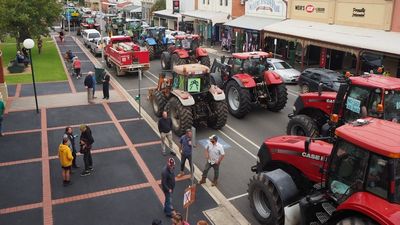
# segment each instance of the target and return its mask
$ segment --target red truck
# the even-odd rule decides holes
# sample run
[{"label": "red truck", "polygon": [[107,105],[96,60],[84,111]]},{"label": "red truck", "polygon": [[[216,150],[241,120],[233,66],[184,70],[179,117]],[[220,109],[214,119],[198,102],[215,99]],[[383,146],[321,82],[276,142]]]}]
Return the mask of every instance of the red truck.
[{"label": "red truck", "polygon": [[149,53],[147,49],[136,44],[132,41],[131,37],[127,36],[112,36],[108,41],[105,47],[104,52],[104,58],[106,63],[109,68],[114,67],[116,71],[116,75],[119,76],[125,75],[126,72],[134,72],[140,70],[147,70],[150,66],[150,62]]}]

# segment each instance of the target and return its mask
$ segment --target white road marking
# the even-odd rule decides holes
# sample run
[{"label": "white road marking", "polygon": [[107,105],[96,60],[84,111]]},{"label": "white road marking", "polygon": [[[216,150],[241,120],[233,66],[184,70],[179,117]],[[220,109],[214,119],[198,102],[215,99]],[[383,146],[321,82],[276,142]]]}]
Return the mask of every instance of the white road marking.
[{"label": "white road marking", "polygon": [[224,132],[220,130],[217,130],[221,133],[235,144],[238,146],[251,156],[255,159],[257,159],[257,156],[252,153],[245,148],[233,139],[230,137]]},{"label": "white road marking", "polygon": [[248,193],[243,193],[245,194],[238,195],[227,199],[228,201],[232,201],[242,197],[248,196]]},{"label": "white road marking", "polygon": [[[134,92],[139,90],[138,88],[134,88],[136,89],[126,89],[127,92]],[[147,90],[154,87],[144,87],[140,89],[140,91],[141,90]]]},{"label": "white road marking", "polygon": [[235,133],[248,142],[252,145],[258,150],[259,149],[259,145],[258,145],[246,137],[244,136],[239,132],[230,126],[226,124],[225,127],[226,127]]}]

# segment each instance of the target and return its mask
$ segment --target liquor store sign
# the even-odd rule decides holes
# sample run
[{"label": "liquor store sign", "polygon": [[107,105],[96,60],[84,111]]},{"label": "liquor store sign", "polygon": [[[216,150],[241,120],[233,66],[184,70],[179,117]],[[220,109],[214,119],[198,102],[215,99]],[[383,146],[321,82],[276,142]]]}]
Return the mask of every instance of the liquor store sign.
[{"label": "liquor store sign", "polygon": [[327,22],[328,18],[329,10],[329,2],[325,1],[300,1],[294,0],[290,2],[290,18],[293,19],[298,19],[315,20],[321,22]]}]

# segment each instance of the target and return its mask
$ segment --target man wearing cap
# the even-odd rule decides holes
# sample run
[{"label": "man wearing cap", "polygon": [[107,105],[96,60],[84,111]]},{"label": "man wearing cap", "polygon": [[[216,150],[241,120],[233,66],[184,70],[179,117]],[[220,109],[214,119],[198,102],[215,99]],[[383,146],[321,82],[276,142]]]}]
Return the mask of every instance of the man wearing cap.
[{"label": "man wearing cap", "polygon": [[207,183],[206,182],[206,180],[208,172],[211,167],[214,168],[214,179],[212,183],[212,186],[217,186],[219,174],[219,168],[220,164],[224,157],[225,153],[223,147],[220,143],[216,142],[218,141],[218,137],[215,135],[213,135],[209,137],[210,142],[206,147],[205,151],[205,155],[207,160],[204,171],[203,172],[202,178],[199,182],[199,184]]},{"label": "man wearing cap", "polygon": [[161,186],[165,196],[164,211],[165,215],[168,217],[172,217],[172,213],[173,209],[172,204],[172,195],[175,185],[175,177],[174,173],[175,165],[175,161],[173,158],[169,158],[167,162],[167,165],[163,168],[161,176]]},{"label": "man wearing cap", "polygon": [[88,103],[93,103],[93,88],[95,84],[94,84],[92,76],[93,76],[93,72],[91,71],[90,70],[85,78],[84,83],[85,88],[86,86],[87,92]]}]

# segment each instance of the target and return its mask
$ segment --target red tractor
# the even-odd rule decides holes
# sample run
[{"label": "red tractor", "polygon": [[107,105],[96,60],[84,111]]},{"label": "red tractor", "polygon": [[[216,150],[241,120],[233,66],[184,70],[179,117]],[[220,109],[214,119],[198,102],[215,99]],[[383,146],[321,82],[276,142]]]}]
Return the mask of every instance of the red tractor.
[{"label": "red tractor", "polygon": [[200,47],[200,35],[193,35],[189,34],[187,35],[179,35],[175,36],[175,44],[169,47],[167,51],[164,51],[161,55],[161,65],[163,70],[169,69],[173,70],[175,65],[182,65],[192,63],[197,63],[199,62],[205,66],[210,67],[210,59],[208,54],[206,50]]},{"label": "red tractor", "polygon": [[82,20],[80,24],[82,30],[89,29],[93,29],[100,30],[100,26],[97,22],[96,24],[95,18],[89,16],[85,16],[81,18],[83,19]]},{"label": "red tractor", "polygon": [[285,212],[295,212],[294,207],[299,209],[296,214],[292,214],[289,218],[300,218],[300,222],[295,220],[293,224],[308,225],[326,224],[333,225],[400,225],[400,124],[369,117],[341,126],[335,130],[336,135],[332,143],[301,136],[282,136],[266,139],[259,150],[257,164],[252,167],[252,171],[257,173],[252,177],[248,186],[250,205],[255,216],[261,224],[272,225],[285,225]]},{"label": "red tractor", "polygon": [[269,71],[267,65],[266,67],[267,58],[271,57],[271,53],[261,52],[247,52],[243,53],[234,53],[226,62],[226,57],[223,56],[220,62],[215,59],[211,69],[212,75],[212,82],[222,89],[224,89],[227,96],[228,108],[232,115],[238,118],[243,118],[246,114],[250,112],[252,105],[260,105],[272,111],[277,112],[285,107],[287,100],[287,90],[283,81],[279,75],[273,71]]},{"label": "red tractor", "polygon": [[[292,135],[298,135],[314,137],[332,135],[334,127],[347,123],[366,116],[374,117],[397,122],[400,121],[400,79],[371,74],[360,76],[352,76],[348,78],[348,84],[342,84],[338,92],[320,92],[300,94],[295,103],[293,109],[293,113],[289,115],[290,120],[287,126],[287,134]],[[337,122],[333,123],[329,120],[331,115],[340,115]]]}]

